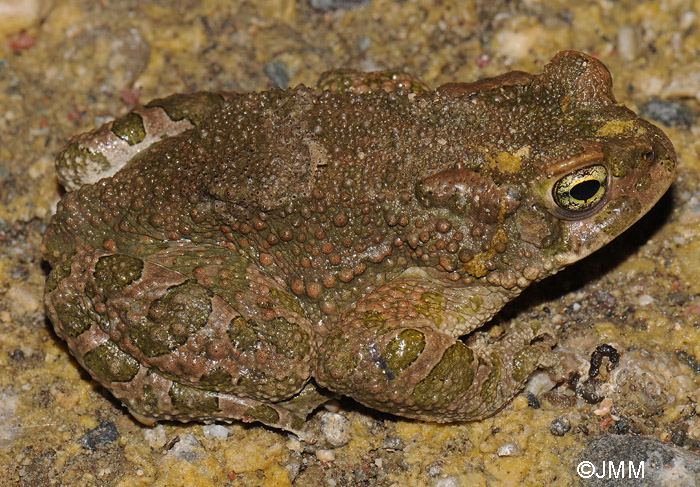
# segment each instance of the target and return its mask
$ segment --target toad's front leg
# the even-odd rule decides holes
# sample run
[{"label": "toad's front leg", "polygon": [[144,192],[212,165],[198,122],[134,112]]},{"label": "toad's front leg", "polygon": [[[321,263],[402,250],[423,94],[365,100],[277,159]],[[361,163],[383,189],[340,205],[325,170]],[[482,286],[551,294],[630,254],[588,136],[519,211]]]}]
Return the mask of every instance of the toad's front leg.
[{"label": "toad's front leg", "polygon": [[434,282],[405,279],[384,285],[362,299],[331,328],[320,346],[315,373],[319,384],[341,394],[347,395],[370,407],[408,417],[443,422],[481,419],[493,414],[504,405],[521,389],[531,373],[541,366],[552,366],[551,348],[555,340],[548,328],[537,322],[511,331],[503,338],[493,344],[481,343],[466,346],[455,334],[465,333],[457,321],[468,321],[467,313],[474,307],[462,306],[455,298],[468,296],[468,291],[445,288]]}]

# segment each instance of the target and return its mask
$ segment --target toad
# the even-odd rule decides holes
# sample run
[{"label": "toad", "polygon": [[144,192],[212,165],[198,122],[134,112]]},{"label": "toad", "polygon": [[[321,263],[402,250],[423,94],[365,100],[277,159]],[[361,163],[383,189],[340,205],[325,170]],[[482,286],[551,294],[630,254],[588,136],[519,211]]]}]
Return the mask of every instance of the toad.
[{"label": "toad", "polygon": [[535,369],[552,366],[556,334],[546,322],[509,326],[498,340],[473,333],[526,287],[585,257],[614,238],[645,214],[666,191],[674,176],[675,151],[665,134],[614,100],[610,72],[597,60],[580,52],[559,52],[538,76],[516,71],[470,83],[450,83],[433,90],[401,73],[334,71],[323,76],[317,89],[302,87],[253,93],[197,93],[158,99],[71,141],[56,161],[59,180],[67,190],[46,230],[43,252],[52,269],[46,283],[45,304],[52,323],[82,366],[145,423],[160,419],[257,421],[291,431],[301,431],[307,414],[333,394],[350,396],[366,406],[405,417],[441,422],[482,419],[495,413],[515,395]]}]

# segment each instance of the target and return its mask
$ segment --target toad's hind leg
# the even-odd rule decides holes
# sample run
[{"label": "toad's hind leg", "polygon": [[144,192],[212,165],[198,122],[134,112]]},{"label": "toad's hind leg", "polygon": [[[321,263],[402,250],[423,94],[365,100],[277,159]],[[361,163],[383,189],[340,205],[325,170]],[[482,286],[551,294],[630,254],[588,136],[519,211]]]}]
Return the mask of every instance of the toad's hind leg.
[{"label": "toad's hind leg", "polygon": [[340,321],[330,328],[319,347],[314,374],[319,384],[341,394],[347,395],[370,407],[403,416],[442,422],[481,419],[495,413],[517,393],[532,372],[542,366],[552,366],[552,335],[547,327],[534,322],[508,333],[506,337],[493,344],[483,343],[469,346],[440,328],[444,326],[440,299],[433,299],[441,294],[439,285],[416,281],[397,281],[381,287],[358,302],[355,308],[343,315]]},{"label": "toad's hind leg", "polygon": [[64,338],[73,354],[92,376],[112,392],[141,420],[175,419],[180,421],[224,419],[255,421],[293,431],[300,430],[307,413],[326,399],[309,380],[313,352],[310,334],[310,323],[279,282],[263,274],[255,264],[237,253],[214,246],[170,243],[153,253],[145,251],[138,257],[96,249],[79,251],[65,262],[55,266],[47,282],[45,300],[47,311],[59,335]]}]

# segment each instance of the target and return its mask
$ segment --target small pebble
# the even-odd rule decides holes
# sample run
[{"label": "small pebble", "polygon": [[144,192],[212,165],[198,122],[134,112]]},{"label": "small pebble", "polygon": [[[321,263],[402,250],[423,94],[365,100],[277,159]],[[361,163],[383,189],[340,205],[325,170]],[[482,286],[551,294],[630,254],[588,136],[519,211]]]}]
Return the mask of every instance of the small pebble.
[{"label": "small pebble", "polygon": [[320,449],[316,451],[316,456],[319,461],[323,461],[330,462],[335,460],[335,454],[333,450],[321,449]]},{"label": "small pebble", "polygon": [[528,405],[531,409],[538,409],[540,408],[540,404],[538,399],[537,396],[530,392],[526,391],[524,394],[527,399]]},{"label": "small pebble", "polygon": [[625,417],[620,417],[618,421],[614,424],[613,429],[616,434],[626,434],[629,432],[630,428],[630,424],[629,420]]},{"label": "small pebble", "polygon": [[349,421],[343,416],[337,413],[325,412],[321,418],[321,430],[330,445],[337,448],[345,445],[349,442],[351,438],[349,426]]},{"label": "small pebble", "polygon": [[286,446],[290,451],[295,451],[293,452],[301,453],[303,450],[303,446],[300,440],[294,438],[287,441]]},{"label": "small pebble", "polygon": [[598,416],[603,416],[609,413],[613,404],[613,403],[612,399],[608,398],[604,398],[599,404],[599,408],[593,411],[594,414]]},{"label": "small pebble", "polygon": [[162,424],[155,425],[155,427],[143,430],[143,435],[150,448],[157,449],[162,448],[166,444],[167,440],[167,436],[165,428]]},{"label": "small pebble", "polygon": [[403,450],[404,446],[404,442],[401,438],[392,436],[388,436],[384,438],[382,444],[382,448],[389,450]]},{"label": "small pebble", "polygon": [[550,424],[550,433],[555,436],[564,436],[571,428],[571,422],[565,417],[561,416],[554,419]]},{"label": "small pebble", "polygon": [[341,408],[340,405],[339,401],[336,399],[332,399],[323,404],[323,408],[327,411],[335,413],[339,412]]},{"label": "small pebble", "polygon": [[678,31],[685,30],[691,28],[696,21],[698,17],[697,13],[691,10],[684,12],[681,16],[680,21],[678,25]]},{"label": "small pebble", "polygon": [[441,467],[440,463],[436,462],[435,461],[428,469],[428,475],[433,478],[437,478],[441,473]]},{"label": "small pebble", "polygon": [[363,51],[364,51],[368,50],[371,45],[371,38],[367,36],[366,36],[364,37],[363,37],[358,41],[357,46],[358,50]]},{"label": "small pebble", "polygon": [[209,425],[204,425],[202,429],[205,438],[208,439],[212,438],[225,439],[229,436],[230,430],[223,425],[215,424],[211,424]]},{"label": "small pebble", "polygon": [[116,427],[113,422],[108,422],[103,420],[99,420],[99,425],[93,429],[84,434],[78,441],[79,444],[88,450],[95,451],[98,446],[107,445],[115,442],[118,438],[118,432]]},{"label": "small pebble", "polygon": [[172,454],[181,459],[193,463],[199,460],[204,456],[204,449],[194,435],[190,434],[180,435],[180,441],[176,442],[167,454]]},{"label": "small pebble", "polygon": [[516,444],[512,443],[506,443],[498,448],[497,453],[498,457],[502,457],[517,456],[521,454],[521,450]]},{"label": "small pebble", "polygon": [[526,391],[537,397],[542,394],[549,392],[556,386],[556,382],[552,380],[547,372],[542,370],[534,372],[525,385],[525,391]]}]

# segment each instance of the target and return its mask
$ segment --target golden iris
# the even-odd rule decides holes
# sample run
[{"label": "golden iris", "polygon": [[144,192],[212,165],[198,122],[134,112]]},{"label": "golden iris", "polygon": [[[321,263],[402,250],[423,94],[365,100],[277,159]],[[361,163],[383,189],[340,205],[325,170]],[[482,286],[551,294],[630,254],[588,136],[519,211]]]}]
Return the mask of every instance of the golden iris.
[{"label": "golden iris", "polygon": [[574,171],[568,174],[555,183],[552,192],[553,198],[556,204],[561,208],[568,211],[579,212],[587,210],[595,206],[603,197],[607,190],[608,171],[603,165],[595,165]]}]

